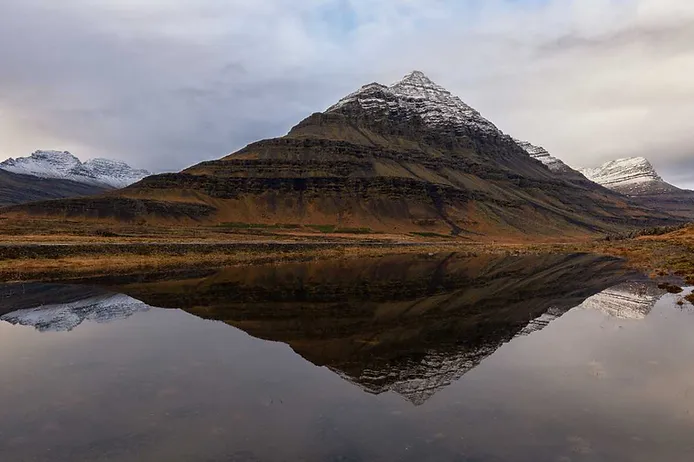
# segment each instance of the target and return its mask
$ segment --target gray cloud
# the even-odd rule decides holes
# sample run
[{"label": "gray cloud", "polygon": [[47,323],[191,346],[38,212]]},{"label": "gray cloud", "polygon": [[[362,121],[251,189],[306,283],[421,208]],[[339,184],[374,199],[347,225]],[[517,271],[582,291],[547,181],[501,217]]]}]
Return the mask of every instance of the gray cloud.
[{"label": "gray cloud", "polygon": [[610,49],[618,49],[628,47],[641,47],[648,51],[653,51],[659,54],[669,51],[674,53],[689,52],[691,48],[685,45],[691,44],[694,37],[694,21],[690,18],[680,18],[674,17],[666,21],[662,20],[652,23],[629,25],[623,29],[592,36],[587,36],[576,32],[559,37],[538,48],[540,52],[558,54],[565,53],[572,50],[599,51],[603,52]]},{"label": "gray cloud", "polygon": [[249,2],[238,0],[63,0],[58,7],[53,0],[4,0],[0,6],[0,156],[19,156],[39,148],[69,149],[81,157],[110,156],[155,170],[176,170],[204,159],[219,157],[257,139],[281,135],[307,115],[323,109],[362,84],[373,81],[389,82],[418,67],[482,112],[506,132],[544,146],[573,166],[595,165],[612,158],[642,155],[649,158],[669,181],[694,183],[681,169],[690,169],[694,139],[689,123],[694,118],[694,5],[684,0],[553,0],[540,5],[498,0],[478,1],[327,0],[319,7],[311,0]]}]

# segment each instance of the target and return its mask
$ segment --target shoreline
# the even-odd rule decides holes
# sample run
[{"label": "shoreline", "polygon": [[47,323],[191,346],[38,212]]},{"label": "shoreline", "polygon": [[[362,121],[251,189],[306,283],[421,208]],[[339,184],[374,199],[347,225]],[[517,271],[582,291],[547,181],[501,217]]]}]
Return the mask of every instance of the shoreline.
[{"label": "shoreline", "polygon": [[231,233],[221,233],[216,229],[182,227],[174,228],[130,226],[113,226],[107,234],[100,228],[86,226],[70,230],[68,222],[61,222],[60,232],[43,222],[27,222],[22,225],[23,233],[15,234],[20,222],[0,227],[0,283],[13,282],[72,280],[105,276],[116,276],[218,268],[231,266],[332,259],[375,257],[397,254],[453,253],[475,255],[526,255],[588,253],[621,258],[628,268],[640,271],[653,279],[685,282],[694,286],[694,225],[674,230],[665,230],[660,234],[620,238],[568,239],[563,242],[548,240],[529,241],[516,239],[475,241],[449,236],[424,237],[407,234],[366,234],[362,235],[284,232],[273,230],[235,230]]},{"label": "shoreline", "polygon": [[626,266],[644,273],[653,279],[677,279],[694,284],[694,250],[682,244],[643,239],[633,239],[614,243],[599,241],[579,243],[496,244],[451,242],[345,242],[333,241],[311,242],[283,242],[279,241],[210,243],[192,242],[136,243],[47,244],[25,243],[0,244],[0,282],[64,281],[105,276],[124,276],[156,272],[160,273],[219,268],[231,266],[318,260],[323,259],[345,259],[375,257],[399,254],[430,254],[447,253],[466,254],[470,256],[489,255],[521,256],[528,255],[585,253],[610,256],[624,260]]}]

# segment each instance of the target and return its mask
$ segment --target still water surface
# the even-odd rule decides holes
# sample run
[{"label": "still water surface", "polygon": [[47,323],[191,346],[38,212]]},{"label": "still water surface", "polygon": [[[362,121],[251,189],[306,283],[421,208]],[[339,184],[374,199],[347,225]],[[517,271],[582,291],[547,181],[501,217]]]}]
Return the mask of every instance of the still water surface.
[{"label": "still water surface", "polygon": [[136,280],[92,281],[86,285],[29,284],[0,286],[0,461],[28,461],[618,461],[692,461],[694,453],[694,310],[623,270],[615,260],[583,255],[512,258],[434,256],[269,265],[163,279],[146,275]]}]

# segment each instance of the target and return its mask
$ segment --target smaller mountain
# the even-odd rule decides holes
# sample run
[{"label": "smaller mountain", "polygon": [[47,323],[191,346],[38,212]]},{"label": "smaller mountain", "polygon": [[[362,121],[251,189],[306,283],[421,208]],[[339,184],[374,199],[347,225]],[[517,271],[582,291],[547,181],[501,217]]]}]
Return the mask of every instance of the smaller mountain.
[{"label": "smaller mountain", "polygon": [[528,153],[533,158],[541,162],[553,172],[559,173],[576,172],[574,170],[559,159],[551,155],[545,148],[531,144],[530,142],[518,140],[514,138],[514,141]]},{"label": "smaller mountain", "polygon": [[27,157],[12,158],[0,163],[0,169],[14,173],[35,176],[35,177],[68,180],[84,184],[102,187],[108,189],[120,189],[137,182],[152,174],[148,171],[134,169],[124,162],[107,159],[94,159],[83,162],[67,151],[37,151]]},{"label": "smaller mountain", "polygon": [[642,157],[635,157],[610,161],[597,168],[582,169],[581,172],[589,179],[611,190],[630,196],[633,201],[639,205],[655,210],[659,210],[679,218],[690,220],[694,219],[694,191],[681,189],[664,181],[648,160]]},{"label": "smaller mountain", "polygon": [[599,167],[582,169],[581,173],[591,180],[608,188],[626,195],[633,196],[649,195],[678,192],[680,189],[665,182],[657,173],[652,165],[645,157],[633,157],[609,161]]},{"label": "smaller mountain", "polygon": [[0,207],[22,204],[35,201],[80,197],[98,194],[110,189],[102,186],[77,182],[63,179],[47,178],[13,173],[8,171],[0,170]]}]

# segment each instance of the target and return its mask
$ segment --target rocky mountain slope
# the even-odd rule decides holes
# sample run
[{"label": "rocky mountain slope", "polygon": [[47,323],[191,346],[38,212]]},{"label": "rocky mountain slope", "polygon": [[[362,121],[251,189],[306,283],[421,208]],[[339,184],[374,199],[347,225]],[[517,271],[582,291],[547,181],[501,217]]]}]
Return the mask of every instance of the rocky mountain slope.
[{"label": "rocky mountain slope", "polygon": [[134,183],[152,174],[145,170],[136,170],[123,162],[106,159],[92,159],[83,163],[78,158],[66,151],[35,151],[31,156],[14,159],[12,158],[0,163],[0,169],[11,172],[45,178],[61,179],[108,189],[122,188]]},{"label": "rocky mountain slope", "polygon": [[0,207],[5,206],[21,204],[29,202],[63,198],[87,196],[97,194],[106,190],[106,188],[94,185],[80,183],[68,180],[64,180],[48,178],[42,178],[30,175],[22,175],[0,170]]},{"label": "rocky mountain slope", "polygon": [[306,224],[369,228],[375,231],[454,233],[474,238],[501,236],[558,238],[673,222],[667,215],[634,206],[626,198],[579,177],[556,174],[532,158],[517,143],[457,97],[416,71],[391,86],[371,83],[344,98],[324,112],[313,114],[297,125],[284,137],[256,142],[220,160],[204,162],[178,173],[151,176],[128,188],[93,199],[67,200],[45,205],[40,203],[4,211],[10,213],[148,221],[183,221],[202,223]]},{"label": "rocky mountain slope", "polygon": [[694,191],[680,189],[664,181],[648,160],[642,157],[637,157],[610,161],[597,168],[580,170],[583,174],[591,180],[608,188],[631,197],[634,202],[646,207],[664,211],[674,216],[689,220],[694,219]]}]

